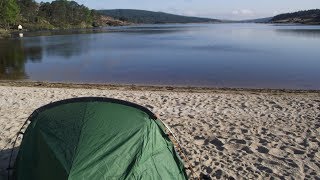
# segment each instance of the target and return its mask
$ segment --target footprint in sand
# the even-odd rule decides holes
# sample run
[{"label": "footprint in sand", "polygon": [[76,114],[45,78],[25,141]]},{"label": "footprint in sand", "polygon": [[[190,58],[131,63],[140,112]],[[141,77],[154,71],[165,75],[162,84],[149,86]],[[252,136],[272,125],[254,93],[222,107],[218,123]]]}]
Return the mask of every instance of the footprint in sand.
[{"label": "footprint in sand", "polygon": [[268,154],[269,153],[269,149],[263,146],[258,146],[258,148],[256,149],[259,153]]},{"label": "footprint in sand", "polygon": [[205,144],[205,138],[202,136],[195,136],[194,138],[194,142],[195,144],[200,146]]},{"label": "footprint in sand", "polygon": [[208,143],[215,145],[217,150],[222,151],[224,150],[224,143],[217,138],[211,138],[213,139],[205,140],[205,145],[210,144]]}]

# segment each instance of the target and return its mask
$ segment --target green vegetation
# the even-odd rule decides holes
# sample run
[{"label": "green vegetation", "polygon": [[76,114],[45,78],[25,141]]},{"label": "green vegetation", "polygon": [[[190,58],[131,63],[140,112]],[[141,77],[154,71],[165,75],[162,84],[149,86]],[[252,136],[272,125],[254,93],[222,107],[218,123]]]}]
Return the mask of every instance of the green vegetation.
[{"label": "green vegetation", "polygon": [[275,23],[291,23],[310,24],[316,24],[320,25],[320,9],[315,9],[313,10],[302,11],[291,13],[281,14],[274,17],[272,19],[270,22]]},{"label": "green vegetation", "polygon": [[220,22],[219,20],[206,18],[191,17],[176,15],[160,12],[155,12],[142,10],[122,9],[116,9],[114,10],[99,10],[98,12],[104,15],[109,16],[122,21],[126,21],[134,23],[149,24],[173,23],[197,23],[216,22]]},{"label": "green vegetation", "polygon": [[18,5],[16,1],[17,0],[1,0],[0,3],[0,27],[5,28],[7,28],[12,24],[16,22],[19,16],[19,14],[20,10]]},{"label": "green vegetation", "polygon": [[56,27],[62,28],[79,27],[89,27],[92,25],[93,21],[93,16],[92,12],[88,8],[83,5],[80,5],[74,1],[61,0],[57,0],[50,3],[49,2],[43,3],[41,3],[38,12],[38,20],[40,19],[48,21],[51,24]]},{"label": "green vegetation", "polygon": [[102,16],[94,10],[91,10],[85,6],[81,5],[74,1],[62,0],[57,0],[50,2],[44,2],[38,3],[34,0],[0,0],[0,29],[4,29],[0,31],[0,37],[7,36],[10,29],[16,29],[18,24],[21,24],[25,29],[30,30],[64,29],[77,28],[86,28],[95,26],[112,25],[123,25],[123,22],[121,22],[112,18]]},{"label": "green vegetation", "polygon": [[18,0],[19,4],[21,8],[21,22],[26,28],[30,30],[49,29],[59,28],[60,29],[76,28],[81,27],[81,28],[92,27],[94,16],[91,10],[83,5],[80,5],[74,1],[60,0],[52,1],[51,3],[47,2],[42,2],[39,4],[32,0]]}]

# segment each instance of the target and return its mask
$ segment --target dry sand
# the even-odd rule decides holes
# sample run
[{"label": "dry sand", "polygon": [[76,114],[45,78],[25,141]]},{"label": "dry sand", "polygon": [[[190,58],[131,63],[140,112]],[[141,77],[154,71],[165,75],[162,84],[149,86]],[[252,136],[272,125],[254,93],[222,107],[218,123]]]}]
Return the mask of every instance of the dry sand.
[{"label": "dry sand", "polygon": [[0,86],[0,150],[4,149],[0,154],[0,172],[5,174],[10,147],[6,146],[12,139],[30,114],[37,108],[51,102],[68,98],[88,96],[94,96],[116,98],[137,103],[148,108],[158,115],[172,128],[187,154],[196,172],[208,174],[215,179],[268,179],[272,177],[290,179],[320,179],[320,92],[308,93],[299,93],[248,91],[219,90],[215,91],[189,91],[169,90],[159,91],[155,89],[129,90],[130,88],[97,89],[26,87]]}]

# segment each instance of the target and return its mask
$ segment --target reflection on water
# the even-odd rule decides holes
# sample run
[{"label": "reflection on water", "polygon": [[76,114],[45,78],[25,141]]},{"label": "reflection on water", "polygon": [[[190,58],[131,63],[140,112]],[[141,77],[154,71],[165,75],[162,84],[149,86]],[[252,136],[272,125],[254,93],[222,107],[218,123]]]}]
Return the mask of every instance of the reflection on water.
[{"label": "reflection on water", "polygon": [[[24,32],[24,36],[28,37],[43,36],[49,36],[62,35],[66,35],[83,34],[90,34],[101,33],[105,33],[109,31],[107,29],[99,28],[95,28],[93,29],[81,29],[63,30],[53,30],[47,31],[29,32]],[[15,37],[19,37],[19,33],[14,33],[13,36]]]},{"label": "reflection on water", "polygon": [[130,34],[159,34],[178,33],[183,33],[193,29],[197,29],[200,27],[198,26],[181,26],[163,25],[151,25],[149,26],[134,26],[120,27],[110,28],[106,31],[111,32],[124,32]]},{"label": "reflection on water", "polygon": [[48,37],[45,41],[40,44],[45,50],[47,56],[59,56],[64,58],[67,59],[71,58],[72,56],[84,54],[89,50],[89,46],[88,48],[86,42],[92,40],[87,36],[67,36],[63,35],[65,36],[54,36]]},{"label": "reflection on water", "polygon": [[[147,26],[133,26],[111,27],[97,28],[87,29],[83,29],[61,30],[42,31],[34,32],[25,32],[23,36],[31,37],[40,36],[51,36],[64,35],[89,34],[108,33],[122,32],[129,33],[135,33],[146,34],[151,33],[149,34],[156,33],[171,33],[187,31],[189,29],[195,28],[199,28],[199,26],[195,26],[189,25],[185,26],[163,25],[151,25]],[[19,37],[21,33],[14,33],[13,36],[15,37]]]},{"label": "reflection on water", "polygon": [[178,25],[153,25],[118,27],[64,31],[48,31],[32,33],[25,33],[23,39],[16,34],[16,38],[8,40],[0,40],[0,79],[27,79],[39,81],[57,81],[101,83],[177,85],[223,87],[262,88],[320,89],[320,65],[318,48],[320,43],[320,26],[278,26],[258,24],[204,24]]},{"label": "reflection on water", "polygon": [[276,32],[282,35],[287,35],[303,37],[316,38],[320,38],[320,29],[276,29]]},{"label": "reflection on water", "polygon": [[24,46],[24,45],[23,41],[19,40],[12,40],[10,41],[0,41],[0,79],[4,80],[5,79],[15,80],[19,79],[23,79],[27,78],[27,76],[25,72],[25,64],[28,60],[32,62],[40,62],[42,58],[42,47],[37,46],[33,47],[34,46],[28,47]]},{"label": "reflection on water", "polygon": [[46,58],[51,57],[60,57],[64,59],[68,59],[76,55],[80,55],[87,52],[86,41],[89,39],[75,36],[53,36],[44,38],[37,36],[38,37],[23,39],[25,38],[20,38],[9,40],[0,40],[0,79],[5,80],[5,79],[10,80],[26,79],[28,77],[25,71],[25,65],[27,62],[36,63],[41,63],[44,53]]}]

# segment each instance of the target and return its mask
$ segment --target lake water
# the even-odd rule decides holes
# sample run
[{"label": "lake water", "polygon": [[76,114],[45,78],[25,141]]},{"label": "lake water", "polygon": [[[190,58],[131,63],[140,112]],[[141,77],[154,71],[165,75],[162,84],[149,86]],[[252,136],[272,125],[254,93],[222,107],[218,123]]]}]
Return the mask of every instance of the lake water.
[{"label": "lake water", "polygon": [[11,79],[62,82],[74,82],[95,83],[161,85],[198,86],[217,87],[266,88],[306,89],[320,89],[320,26],[308,26],[253,24],[189,24],[187,25],[149,25],[98,29],[82,31],[64,31],[29,33],[25,33],[23,38],[16,38],[9,40],[0,40],[0,79]]}]

